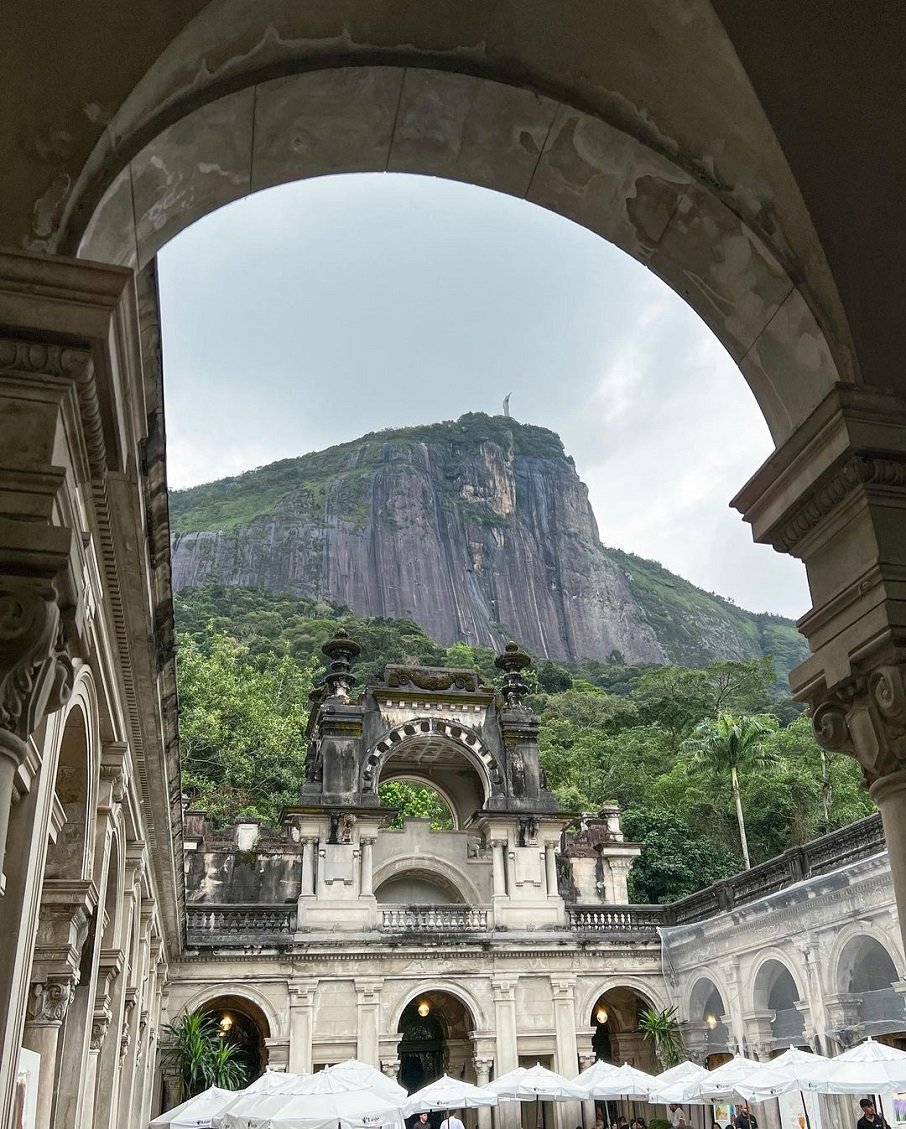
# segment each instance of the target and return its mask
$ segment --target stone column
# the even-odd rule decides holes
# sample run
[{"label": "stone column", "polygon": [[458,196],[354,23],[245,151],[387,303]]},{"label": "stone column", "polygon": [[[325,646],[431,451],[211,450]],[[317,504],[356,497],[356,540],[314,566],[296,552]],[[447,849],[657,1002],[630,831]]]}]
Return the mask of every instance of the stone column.
[{"label": "stone column", "polygon": [[361,1061],[378,1068],[380,1062],[379,1049],[379,1014],[380,992],[383,985],[383,979],[355,979],[357,1013],[357,1031],[356,1057]]},{"label": "stone column", "polygon": [[305,837],[302,841],[303,845],[302,868],[302,880],[301,893],[303,897],[315,897],[315,861],[319,841],[317,837]]},{"label": "stone column", "polygon": [[[576,1029],[577,1025],[575,1006],[575,977],[551,977],[556,1047],[555,1070],[568,1079],[574,1078],[578,1071],[578,1050]],[[555,1120],[562,1129],[572,1129],[581,1119],[581,1106],[579,1102],[557,1102],[555,1106]]]},{"label": "stone column", "polygon": [[[516,985],[518,981],[516,977],[496,976],[491,980],[495,1010],[496,1042],[496,1061],[495,1076],[499,1077],[518,1066],[517,1028],[515,998]],[[497,1129],[515,1129],[520,1123],[519,1103],[502,1103],[496,1107],[496,1121]]]},{"label": "stone column", "polygon": [[494,897],[505,897],[507,893],[505,871],[504,853],[506,848],[506,840],[498,839],[491,839],[490,843],[492,858],[493,890]]},{"label": "stone column", "polygon": [[313,1012],[317,981],[290,982],[289,988],[290,1010],[290,1033],[288,1067],[290,1073],[310,1073],[312,1069]]},{"label": "stone column", "polygon": [[[473,1066],[475,1073],[477,1086],[482,1087],[486,1086],[490,1080],[490,1072],[493,1066],[493,1060],[485,1058],[473,1058]],[[478,1107],[478,1129],[491,1129],[492,1120],[491,1115],[491,1107]]]},{"label": "stone column", "polygon": [[[592,1098],[581,1102],[582,1114],[582,1122],[586,1129],[593,1129],[596,1121],[595,1102]],[[579,1057],[579,1063],[580,1073],[590,1068],[597,1061],[597,1057],[594,1052],[580,1052]]]},{"label": "stone column", "polygon": [[26,1024],[24,1030],[23,1045],[41,1055],[36,1122],[36,1129],[50,1129],[57,1086],[56,1072],[60,1031],[73,997],[77,978],[70,970],[59,975],[48,975],[45,980],[31,984]]},{"label": "stone column", "polygon": [[906,400],[870,386],[837,385],[741,491],[734,503],[752,525],[756,539],[805,562],[813,607],[798,623],[813,654],[789,676],[796,697],[810,705],[817,739],[825,749],[845,753],[859,760],[872,796],[880,808],[888,846],[901,930],[906,930],[906,694],[903,675],[906,641]]},{"label": "stone column", "polygon": [[373,896],[373,847],[375,842],[375,838],[362,836],[360,840],[361,856],[361,877],[360,892],[362,896]]},{"label": "stone column", "polygon": [[550,840],[546,840],[544,846],[544,851],[545,873],[547,892],[548,897],[559,897],[555,851],[557,844]]},{"label": "stone column", "polygon": [[507,842],[504,848],[506,871],[507,894],[512,898],[516,889],[515,868],[515,851],[511,844]]}]

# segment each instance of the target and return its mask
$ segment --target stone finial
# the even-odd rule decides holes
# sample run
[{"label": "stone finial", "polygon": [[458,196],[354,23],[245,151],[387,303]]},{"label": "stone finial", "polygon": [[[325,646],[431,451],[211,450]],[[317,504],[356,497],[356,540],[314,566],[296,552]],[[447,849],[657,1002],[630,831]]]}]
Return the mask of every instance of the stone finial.
[{"label": "stone finial", "polygon": [[506,646],[503,652],[496,657],[494,665],[505,673],[502,692],[507,707],[516,709],[523,708],[522,698],[529,690],[529,685],[520,673],[531,664],[531,657],[521,649],[512,639]]},{"label": "stone finial", "polygon": [[347,700],[355,680],[351,672],[352,663],[361,652],[361,646],[352,639],[344,629],[340,627],[333,637],[322,646],[322,653],[330,659],[330,667],[323,684],[327,687],[327,697]]}]

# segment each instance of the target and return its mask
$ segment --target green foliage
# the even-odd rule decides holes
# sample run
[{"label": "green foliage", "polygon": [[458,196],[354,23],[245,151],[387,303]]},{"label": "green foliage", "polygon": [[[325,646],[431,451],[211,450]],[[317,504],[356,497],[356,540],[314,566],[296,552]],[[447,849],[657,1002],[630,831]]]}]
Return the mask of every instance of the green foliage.
[{"label": "green foliage", "polygon": [[647,904],[668,903],[691,894],[707,885],[733,874],[739,869],[738,860],[725,844],[707,833],[696,835],[683,818],[666,810],[639,806],[624,811],[623,826],[627,839],[642,843],[642,851],[629,874],[629,893],[632,901]]},{"label": "green foliage", "polygon": [[163,1052],[166,1063],[177,1075],[179,1082],[178,1102],[181,1102],[213,1086],[231,1090],[240,1089],[248,1083],[247,1071],[239,1058],[238,1048],[220,1036],[216,1019],[211,1015],[196,1011],[185,1013],[175,1025],[167,1024],[164,1028],[171,1042]]},{"label": "green foliage", "polygon": [[677,1065],[682,1059],[684,1049],[675,1007],[659,1010],[651,1006],[639,1016],[638,1030],[652,1049],[663,1069],[668,1069]]},{"label": "green foliage", "polygon": [[183,785],[198,806],[205,808],[214,822],[228,822],[240,815],[255,817],[274,824],[282,807],[297,802],[303,776],[305,753],[304,733],[314,669],[312,662],[301,664],[288,655],[271,652],[252,656],[248,648],[229,635],[211,630],[196,637],[183,633],[179,637],[178,668],[180,703],[180,740],[183,768]]},{"label": "green foliage", "polygon": [[398,814],[388,826],[401,829],[406,818],[426,818],[431,820],[432,830],[452,830],[454,825],[449,807],[440,795],[430,787],[403,780],[391,780],[379,785],[379,798],[382,806],[398,809]]}]

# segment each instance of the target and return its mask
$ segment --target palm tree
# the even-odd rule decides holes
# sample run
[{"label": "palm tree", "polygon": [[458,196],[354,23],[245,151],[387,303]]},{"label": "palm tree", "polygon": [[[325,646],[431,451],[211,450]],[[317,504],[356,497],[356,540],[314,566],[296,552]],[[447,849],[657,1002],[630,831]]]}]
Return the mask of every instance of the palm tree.
[{"label": "palm tree", "polygon": [[214,1016],[197,1011],[184,1014],[176,1025],[165,1024],[166,1031],[172,1041],[164,1053],[168,1065],[177,1073],[179,1084],[178,1100],[182,1101],[215,1085],[224,1089],[237,1089],[245,1084],[245,1068],[238,1059],[236,1046],[226,1041],[221,1034]]},{"label": "palm tree", "polygon": [[775,753],[768,748],[766,738],[777,729],[778,722],[771,716],[736,716],[722,712],[716,719],[706,719],[698,724],[691,735],[683,744],[683,749],[692,753],[693,761],[706,766],[717,772],[728,772],[734,797],[741,847],[745,868],[751,868],[739,782],[739,769],[748,765],[766,765],[777,759]]},{"label": "palm tree", "polygon": [[676,1008],[672,1007],[660,1011],[652,1006],[640,1014],[639,1019],[638,1030],[653,1049],[662,1068],[667,1069],[677,1065],[681,1060],[684,1049],[676,1014]]}]

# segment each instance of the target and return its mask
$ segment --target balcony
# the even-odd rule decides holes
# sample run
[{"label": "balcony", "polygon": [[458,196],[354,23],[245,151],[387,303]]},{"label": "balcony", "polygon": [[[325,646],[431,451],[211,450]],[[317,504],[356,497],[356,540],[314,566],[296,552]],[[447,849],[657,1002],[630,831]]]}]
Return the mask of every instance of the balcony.
[{"label": "balcony", "polygon": [[667,923],[665,907],[657,905],[628,905],[624,906],[577,906],[568,909],[568,924],[571,932],[600,935],[604,934],[656,938],[658,927]]},{"label": "balcony", "polygon": [[469,934],[489,932],[489,910],[485,907],[454,904],[450,905],[431,905],[381,906],[381,932],[396,934]]},{"label": "balcony", "polygon": [[222,905],[190,905],[187,910],[186,940],[188,948],[229,948],[278,949],[291,947],[296,926],[296,906]]}]

